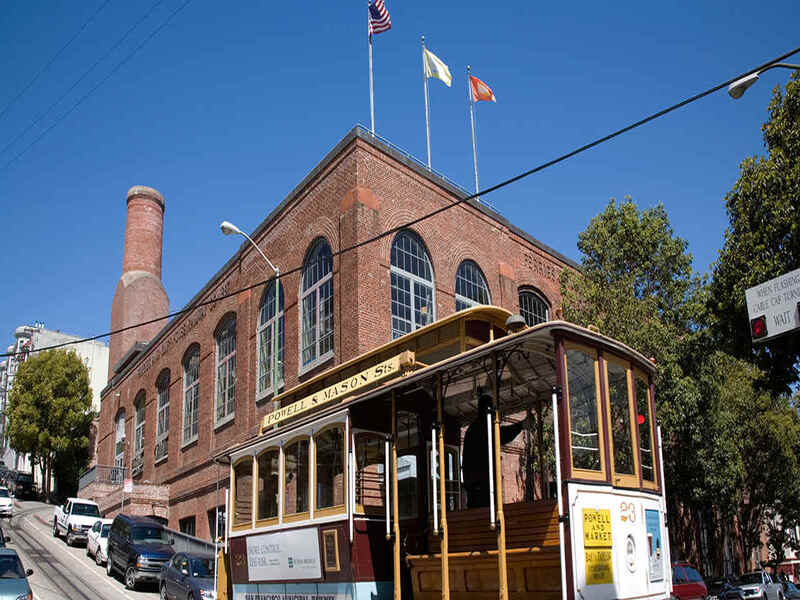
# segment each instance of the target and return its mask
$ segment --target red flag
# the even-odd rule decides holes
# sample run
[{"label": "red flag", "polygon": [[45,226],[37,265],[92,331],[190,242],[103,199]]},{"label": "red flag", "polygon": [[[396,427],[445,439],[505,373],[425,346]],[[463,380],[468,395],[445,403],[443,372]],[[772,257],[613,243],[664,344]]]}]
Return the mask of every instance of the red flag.
[{"label": "red flag", "polygon": [[496,102],[496,99],[491,88],[478,78],[469,75],[472,98],[473,102],[482,101],[489,101]]}]

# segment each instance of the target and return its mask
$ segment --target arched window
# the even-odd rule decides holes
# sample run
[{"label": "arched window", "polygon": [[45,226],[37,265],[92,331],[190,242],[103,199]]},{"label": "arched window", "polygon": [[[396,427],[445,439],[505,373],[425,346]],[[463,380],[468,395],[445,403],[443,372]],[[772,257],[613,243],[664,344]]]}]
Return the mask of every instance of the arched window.
[{"label": "arched window", "polygon": [[435,317],[434,300],[434,282],[432,264],[423,242],[417,234],[409,230],[403,230],[395,237],[391,251],[391,290],[392,336],[397,338],[434,321]]},{"label": "arched window", "polygon": [[168,453],[169,421],[169,395],[170,373],[169,369],[164,369],[160,374],[156,382],[157,396],[158,400],[157,407],[156,440],[155,439],[154,457],[155,461],[160,461],[167,457]]},{"label": "arched window", "polygon": [[[273,351],[276,317],[276,280],[273,278],[265,290],[260,303],[257,336],[258,352],[258,384],[257,397],[260,399],[273,391],[274,381],[273,369],[275,365],[275,358]],[[276,374],[278,387],[282,387],[283,381],[284,347],[284,301],[283,286],[277,283],[278,296],[277,327],[278,340],[277,367]]]},{"label": "arched window", "polygon": [[145,411],[146,400],[145,391],[141,390],[134,401],[135,413],[134,444],[134,451],[132,461],[132,476],[141,473],[143,469],[144,445]]},{"label": "arched window", "polygon": [[519,299],[520,313],[529,327],[549,320],[549,310],[548,305],[544,299],[537,293],[529,289],[521,289],[519,292]]},{"label": "arched window", "polygon": [[124,458],[125,450],[125,412],[123,408],[118,413],[115,424],[114,464],[115,468],[112,476],[112,480],[117,483],[121,483],[124,475],[124,466],[125,462]]},{"label": "arched window", "polygon": [[199,380],[200,350],[198,346],[193,346],[186,355],[183,362],[184,378],[183,394],[184,398],[183,415],[183,429],[182,444],[185,445],[197,439],[198,435]]},{"label": "arched window", "polygon": [[218,328],[216,334],[216,396],[215,425],[219,425],[232,419],[234,415],[235,399],[236,365],[236,316],[232,314],[226,317]]},{"label": "arched window", "polygon": [[463,260],[459,266],[457,272],[455,285],[456,297],[456,311],[463,310],[474,306],[490,304],[490,296],[488,286],[485,278],[479,266],[473,260]]},{"label": "arched window", "polygon": [[309,368],[326,360],[333,355],[334,347],[333,284],[332,273],[333,261],[330,247],[326,240],[320,238],[314,244],[305,261],[302,277],[301,300],[301,368]]}]

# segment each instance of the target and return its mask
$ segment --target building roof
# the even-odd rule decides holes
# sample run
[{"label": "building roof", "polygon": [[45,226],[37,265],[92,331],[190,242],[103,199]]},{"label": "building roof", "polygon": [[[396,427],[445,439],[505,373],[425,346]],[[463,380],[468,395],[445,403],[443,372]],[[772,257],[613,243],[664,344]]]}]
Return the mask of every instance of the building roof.
[{"label": "building roof", "polygon": [[[441,174],[429,169],[420,161],[387,140],[371,133],[364,126],[356,125],[342,138],[308,174],[268,215],[249,236],[256,240],[288,206],[351,144],[356,140],[360,140],[378,149],[390,157],[454,196],[524,239],[547,254],[576,269],[580,268],[576,262],[535,238],[531,235],[513,224],[495,210],[475,199],[464,200],[472,195]],[[242,254],[250,248],[249,242],[244,241],[238,250],[183,307],[184,311],[196,304],[240,259]],[[171,319],[149,342],[147,350],[140,352],[113,376],[101,393],[101,397],[123,376],[153,349],[158,345],[158,341],[168,332],[176,319]]]}]

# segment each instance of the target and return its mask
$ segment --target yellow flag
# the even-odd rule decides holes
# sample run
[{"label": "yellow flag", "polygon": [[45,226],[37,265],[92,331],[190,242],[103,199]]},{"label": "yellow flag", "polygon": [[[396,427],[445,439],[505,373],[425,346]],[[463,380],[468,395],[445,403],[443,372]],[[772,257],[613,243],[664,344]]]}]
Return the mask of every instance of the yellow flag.
[{"label": "yellow flag", "polygon": [[428,78],[437,78],[444,82],[449,87],[451,86],[452,78],[448,67],[444,62],[431,52],[424,48],[423,50],[425,73]]}]

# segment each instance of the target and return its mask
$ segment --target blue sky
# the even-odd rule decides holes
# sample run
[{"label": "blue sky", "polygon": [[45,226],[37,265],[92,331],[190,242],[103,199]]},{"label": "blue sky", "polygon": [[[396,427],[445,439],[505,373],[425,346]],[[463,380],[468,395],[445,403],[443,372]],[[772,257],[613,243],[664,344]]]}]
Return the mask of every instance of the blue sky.
[{"label": "blue sky", "polygon": [[[127,62],[115,68],[186,0],[134,1],[111,0],[70,46],[0,118],[0,148],[8,145],[39,118],[34,126],[0,156],[1,229],[0,349],[13,342],[13,328],[41,319],[48,328],[89,336],[108,331],[112,294],[121,272],[126,190],[135,183],[157,187],[166,198],[163,275],[172,310],[182,307],[237,249],[240,241],[220,235],[218,223],[226,219],[251,232],[355,123],[369,124],[366,2],[215,2],[192,0]],[[736,75],[799,45],[797,1],[756,2],[562,3],[386,0],[393,29],[374,38],[376,131],[424,161],[425,137],[419,35],[453,72],[453,88],[431,80],[432,166],[468,189],[472,187],[472,160],[464,67],[493,87],[499,102],[477,105],[478,160],[482,188],[492,185]],[[504,189],[487,198],[506,218],[577,261],[576,236],[610,199],[631,196],[642,208],[663,202],[677,234],[688,240],[697,270],[708,271],[720,248],[727,221],[722,198],[736,180],[741,159],[763,152],[760,130],[773,86],[787,80],[789,71],[771,70],[737,102],[721,91],[644,127]],[[105,0],[4,2],[0,24],[0,110],[4,109]],[[48,115],[44,111],[140,19],[135,30]],[[65,118],[59,116],[106,77],[106,81]]]}]

